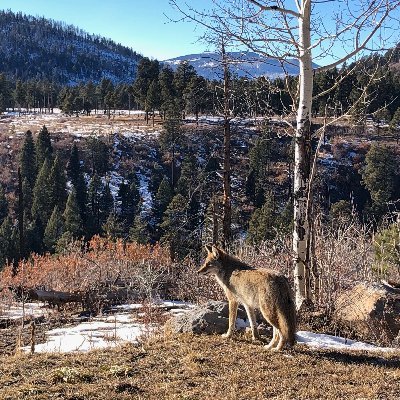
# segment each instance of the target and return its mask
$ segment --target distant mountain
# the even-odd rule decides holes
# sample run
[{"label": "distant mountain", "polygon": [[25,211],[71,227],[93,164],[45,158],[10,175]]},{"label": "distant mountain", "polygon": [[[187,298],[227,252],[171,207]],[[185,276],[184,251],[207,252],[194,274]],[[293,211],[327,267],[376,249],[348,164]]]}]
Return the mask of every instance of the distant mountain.
[{"label": "distant mountain", "polygon": [[31,79],[46,79],[63,84],[73,84],[90,81],[99,82],[103,77],[111,79],[114,83],[127,82],[131,83],[135,77],[137,64],[143,57],[131,49],[99,36],[89,34],[73,26],[39,17],[27,16],[21,13],[14,13],[10,11],[0,11],[0,73],[4,72],[11,77],[24,80]]},{"label": "distant mountain", "polygon": [[[271,78],[275,78],[284,76],[284,72],[281,63],[277,60],[267,58],[252,52],[230,52],[228,55],[230,62],[230,71],[240,77],[254,78],[264,76]],[[221,62],[221,54],[213,52],[207,52],[199,54],[192,54],[174,58],[163,61],[163,63],[169,65],[175,70],[181,61],[186,61],[194,67],[198,74],[208,79],[222,79],[223,73]],[[289,75],[298,75],[299,69],[299,64],[297,59],[288,59],[284,64],[284,68]]]}]

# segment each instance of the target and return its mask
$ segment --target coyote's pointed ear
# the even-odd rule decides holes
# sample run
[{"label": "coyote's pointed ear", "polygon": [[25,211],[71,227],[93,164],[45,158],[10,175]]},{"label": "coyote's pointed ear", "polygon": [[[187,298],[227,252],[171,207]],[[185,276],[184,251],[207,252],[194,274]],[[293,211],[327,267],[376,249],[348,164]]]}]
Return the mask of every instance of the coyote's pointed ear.
[{"label": "coyote's pointed ear", "polygon": [[220,257],[220,251],[217,247],[213,245],[212,248],[212,253],[216,260],[217,259]]},{"label": "coyote's pointed ear", "polygon": [[205,245],[205,249],[206,249],[208,253],[212,253],[212,246],[208,245]]}]

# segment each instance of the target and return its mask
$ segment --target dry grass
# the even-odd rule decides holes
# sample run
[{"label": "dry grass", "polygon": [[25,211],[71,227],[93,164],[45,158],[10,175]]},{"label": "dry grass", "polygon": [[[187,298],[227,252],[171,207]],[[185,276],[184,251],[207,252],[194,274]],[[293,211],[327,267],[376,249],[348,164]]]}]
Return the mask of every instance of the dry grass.
[{"label": "dry grass", "polygon": [[360,353],[343,353],[323,351],[311,351],[299,345],[295,350],[278,354],[265,351],[260,344],[254,344],[241,337],[231,340],[225,340],[217,336],[211,337],[182,335],[175,337],[164,337],[152,340],[140,347],[128,346],[113,350],[95,351],[84,354],[48,355],[26,355],[0,358],[0,398],[4,400],[11,399],[126,399],[323,399],[397,399],[400,395],[400,354],[386,358]]}]

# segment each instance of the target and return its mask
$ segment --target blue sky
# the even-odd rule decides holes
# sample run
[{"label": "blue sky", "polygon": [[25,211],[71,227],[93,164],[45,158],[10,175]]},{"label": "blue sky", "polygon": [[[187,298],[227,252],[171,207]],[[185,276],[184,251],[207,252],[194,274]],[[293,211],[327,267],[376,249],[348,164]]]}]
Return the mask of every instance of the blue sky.
[{"label": "blue sky", "polygon": [[[198,53],[207,50],[214,50],[198,39],[202,33],[202,28],[192,23],[172,22],[168,18],[177,20],[181,18],[180,14],[171,7],[168,0],[0,0],[0,9],[19,11],[29,15],[42,16],[74,25],[88,32],[101,35],[131,48],[147,57],[152,57],[162,60],[192,53]],[[212,4],[212,0],[179,0],[180,4],[189,3],[198,9],[207,9]],[[333,10],[338,7],[339,2],[335,3],[320,2],[320,6],[323,15],[331,15]],[[331,52],[336,56],[342,56],[344,52],[343,46],[335,46]],[[333,60],[331,55],[322,59],[314,60],[321,65],[325,65]],[[333,23],[329,18],[323,17],[323,23],[328,27],[332,27]],[[397,30],[397,21],[392,26]]]},{"label": "blue sky", "polygon": [[[161,60],[192,53],[206,51],[206,45],[197,41],[201,33],[200,28],[188,23],[171,23],[164,14],[176,19],[180,17],[170,6],[168,0],[21,0],[0,0],[0,9],[16,11],[21,11],[26,14],[37,16],[42,16],[74,25],[90,33],[95,33],[132,48],[145,56],[157,58]],[[209,2],[202,0],[203,5]]]}]

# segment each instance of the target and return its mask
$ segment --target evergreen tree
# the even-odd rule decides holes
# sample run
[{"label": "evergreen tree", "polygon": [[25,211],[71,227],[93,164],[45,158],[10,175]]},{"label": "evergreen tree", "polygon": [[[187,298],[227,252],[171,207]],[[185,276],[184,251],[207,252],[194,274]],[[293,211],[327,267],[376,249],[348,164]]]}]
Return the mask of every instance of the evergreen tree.
[{"label": "evergreen tree", "polygon": [[150,86],[152,82],[158,79],[159,71],[160,68],[158,60],[151,60],[145,57],[139,62],[136,73],[136,78],[133,87],[136,99],[140,106],[146,113],[146,123],[148,120],[148,112],[149,110],[147,102],[147,94]]},{"label": "evergreen tree", "polygon": [[27,178],[26,177],[23,181],[23,185],[22,185],[24,204],[23,203],[24,209],[24,213],[26,214],[26,218],[30,220],[32,215],[33,195],[33,190]]},{"label": "evergreen tree", "polygon": [[366,156],[366,166],[362,175],[364,184],[370,193],[372,199],[375,216],[379,218],[385,210],[387,204],[394,194],[396,187],[397,172],[399,167],[396,154],[392,148],[375,144],[373,144]]},{"label": "evergreen tree", "polygon": [[173,103],[167,111],[165,120],[163,124],[163,130],[160,135],[160,146],[162,151],[166,153],[168,158],[170,159],[171,169],[171,184],[174,189],[176,182],[175,173],[175,169],[176,155],[184,141],[184,136],[181,127],[182,122],[179,113],[179,109],[177,103]]},{"label": "evergreen tree", "polygon": [[8,215],[4,220],[0,226],[0,271],[4,265],[6,261],[10,262],[16,258],[18,253],[17,248],[17,232],[15,228],[12,223],[11,219]]},{"label": "evergreen tree", "polygon": [[158,219],[160,219],[170,203],[173,196],[173,192],[170,184],[168,178],[164,177],[159,186],[155,199],[155,207],[154,211],[155,215]]},{"label": "evergreen tree", "polygon": [[106,183],[103,185],[102,190],[100,196],[100,225],[102,226],[107,220],[111,213],[114,213],[114,199],[111,192],[109,183],[107,180]]},{"label": "evergreen tree", "polygon": [[46,159],[47,159],[51,162],[53,150],[51,142],[50,135],[46,127],[47,126],[43,126],[38,135],[36,142],[36,167],[39,172],[43,164]]},{"label": "evergreen tree", "polygon": [[15,88],[13,95],[14,101],[17,106],[20,111],[21,109],[21,108],[25,102],[25,93],[24,86],[23,82],[19,79],[16,81]]},{"label": "evergreen tree", "polygon": [[120,237],[122,236],[123,228],[115,212],[111,212],[108,216],[107,220],[105,222],[102,226],[102,229],[108,238],[115,240]]},{"label": "evergreen tree", "polygon": [[88,207],[90,218],[89,225],[90,225],[89,229],[91,234],[97,234],[101,232],[101,216],[100,207],[102,187],[102,183],[100,177],[96,174],[94,174],[89,183],[88,194]]},{"label": "evergreen tree", "polygon": [[185,107],[184,95],[185,91],[193,77],[196,77],[196,72],[193,66],[186,61],[182,61],[178,66],[176,71],[174,75],[174,85],[178,100],[179,104],[179,109],[183,111]]},{"label": "evergreen tree", "polygon": [[400,107],[398,107],[395,112],[392,118],[389,126],[390,132],[395,133],[396,135],[397,144],[398,142],[399,144],[400,128]]},{"label": "evergreen tree", "polygon": [[67,174],[76,191],[77,199],[81,218],[85,226],[86,224],[86,217],[87,189],[86,184],[81,165],[80,160],[78,148],[74,142],[70,155],[69,160],[67,164]]},{"label": "evergreen tree", "polygon": [[26,178],[29,183],[30,187],[33,188],[36,178],[37,171],[36,166],[36,152],[35,145],[33,139],[32,133],[29,129],[25,135],[25,139],[20,155],[20,163],[22,178],[24,179]]},{"label": "evergreen tree", "polygon": [[118,191],[117,200],[119,207],[120,212],[119,213],[120,219],[126,229],[131,226],[138,210],[140,199],[140,194],[135,181],[131,183],[123,181],[120,186]]},{"label": "evergreen tree", "polygon": [[267,200],[261,208],[255,210],[253,213],[249,223],[248,235],[248,239],[251,243],[258,244],[266,240],[272,239],[276,236],[275,225],[276,215],[275,215],[273,202],[268,196]]},{"label": "evergreen tree", "polygon": [[155,110],[159,109],[161,105],[160,87],[157,80],[153,80],[150,85],[147,92],[146,101],[147,106],[148,110],[152,112],[152,123],[154,127],[155,111]]},{"label": "evergreen tree", "polygon": [[191,79],[186,87],[184,91],[184,97],[185,109],[187,113],[191,113],[195,114],[196,118],[196,122],[198,122],[199,113],[203,110],[206,109],[209,102],[209,97],[208,99],[209,92],[207,86],[207,81],[203,77],[195,75]]},{"label": "evergreen tree", "polygon": [[79,208],[75,188],[70,193],[68,197],[65,210],[63,214],[64,220],[65,221],[64,226],[64,231],[69,233],[73,238],[77,239],[82,235],[83,231],[83,226]]},{"label": "evergreen tree", "polygon": [[92,166],[92,173],[96,173],[101,175],[106,174],[109,170],[109,149],[107,145],[101,140],[96,138],[91,138],[88,142],[88,148],[90,155]]},{"label": "evergreen tree", "polygon": [[8,201],[5,195],[4,189],[1,183],[0,184],[0,225],[2,224],[4,220],[8,215],[9,212],[8,207]]},{"label": "evergreen tree", "polygon": [[196,176],[197,166],[197,162],[196,157],[192,154],[190,154],[183,160],[182,164],[180,176],[178,180],[177,185],[176,191],[184,196],[184,197],[189,198],[191,197],[194,190],[194,184]]},{"label": "evergreen tree", "polygon": [[160,107],[163,113],[164,118],[165,114],[170,107],[170,104],[174,102],[175,92],[175,88],[173,82],[174,77],[174,73],[172,69],[166,64],[160,72],[159,76],[159,80],[161,100],[161,105]]},{"label": "evergreen tree", "polygon": [[79,179],[79,175],[81,174],[81,168],[79,154],[78,148],[76,144],[74,142],[67,165],[67,175],[70,180],[71,180],[72,184],[76,187]]},{"label": "evergreen tree", "polygon": [[148,223],[143,216],[139,213],[140,214],[137,214],[131,227],[129,233],[129,239],[139,244],[147,244],[149,243],[151,239],[150,228]]},{"label": "evergreen tree", "polygon": [[187,218],[187,206],[186,199],[181,194],[177,194],[173,198],[166,210],[163,217],[163,221],[161,225],[162,231],[161,242],[168,244],[172,260],[184,258],[188,254],[190,247],[191,230],[188,229]]},{"label": "evergreen tree", "polygon": [[42,253],[43,249],[43,240],[44,232],[47,221],[43,222],[38,216],[32,220],[27,220],[25,227],[26,243],[26,252],[33,252],[38,254]]},{"label": "evergreen tree", "polygon": [[49,177],[50,175],[50,161],[46,158],[43,163],[38,175],[33,191],[32,216],[34,219],[39,218],[43,226],[45,226],[52,212],[53,208],[51,201],[52,190]]},{"label": "evergreen tree", "polygon": [[64,223],[62,214],[59,209],[57,205],[54,208],[50,218],[47,224],[45,229],[43,242],[47,251],[54,252],[56,248],[56,244],[62,235],[64,230]]},{"label": "evergreen tree", "polygon": [[49,200],[53,206],[58,206],[59,210],[64,210],[67,197],[66,184],[66,179],[63,167],[62,168],[61,162],[58,155],[54,159],[50,172],[49,181],[50,185],[51,195]]}]

